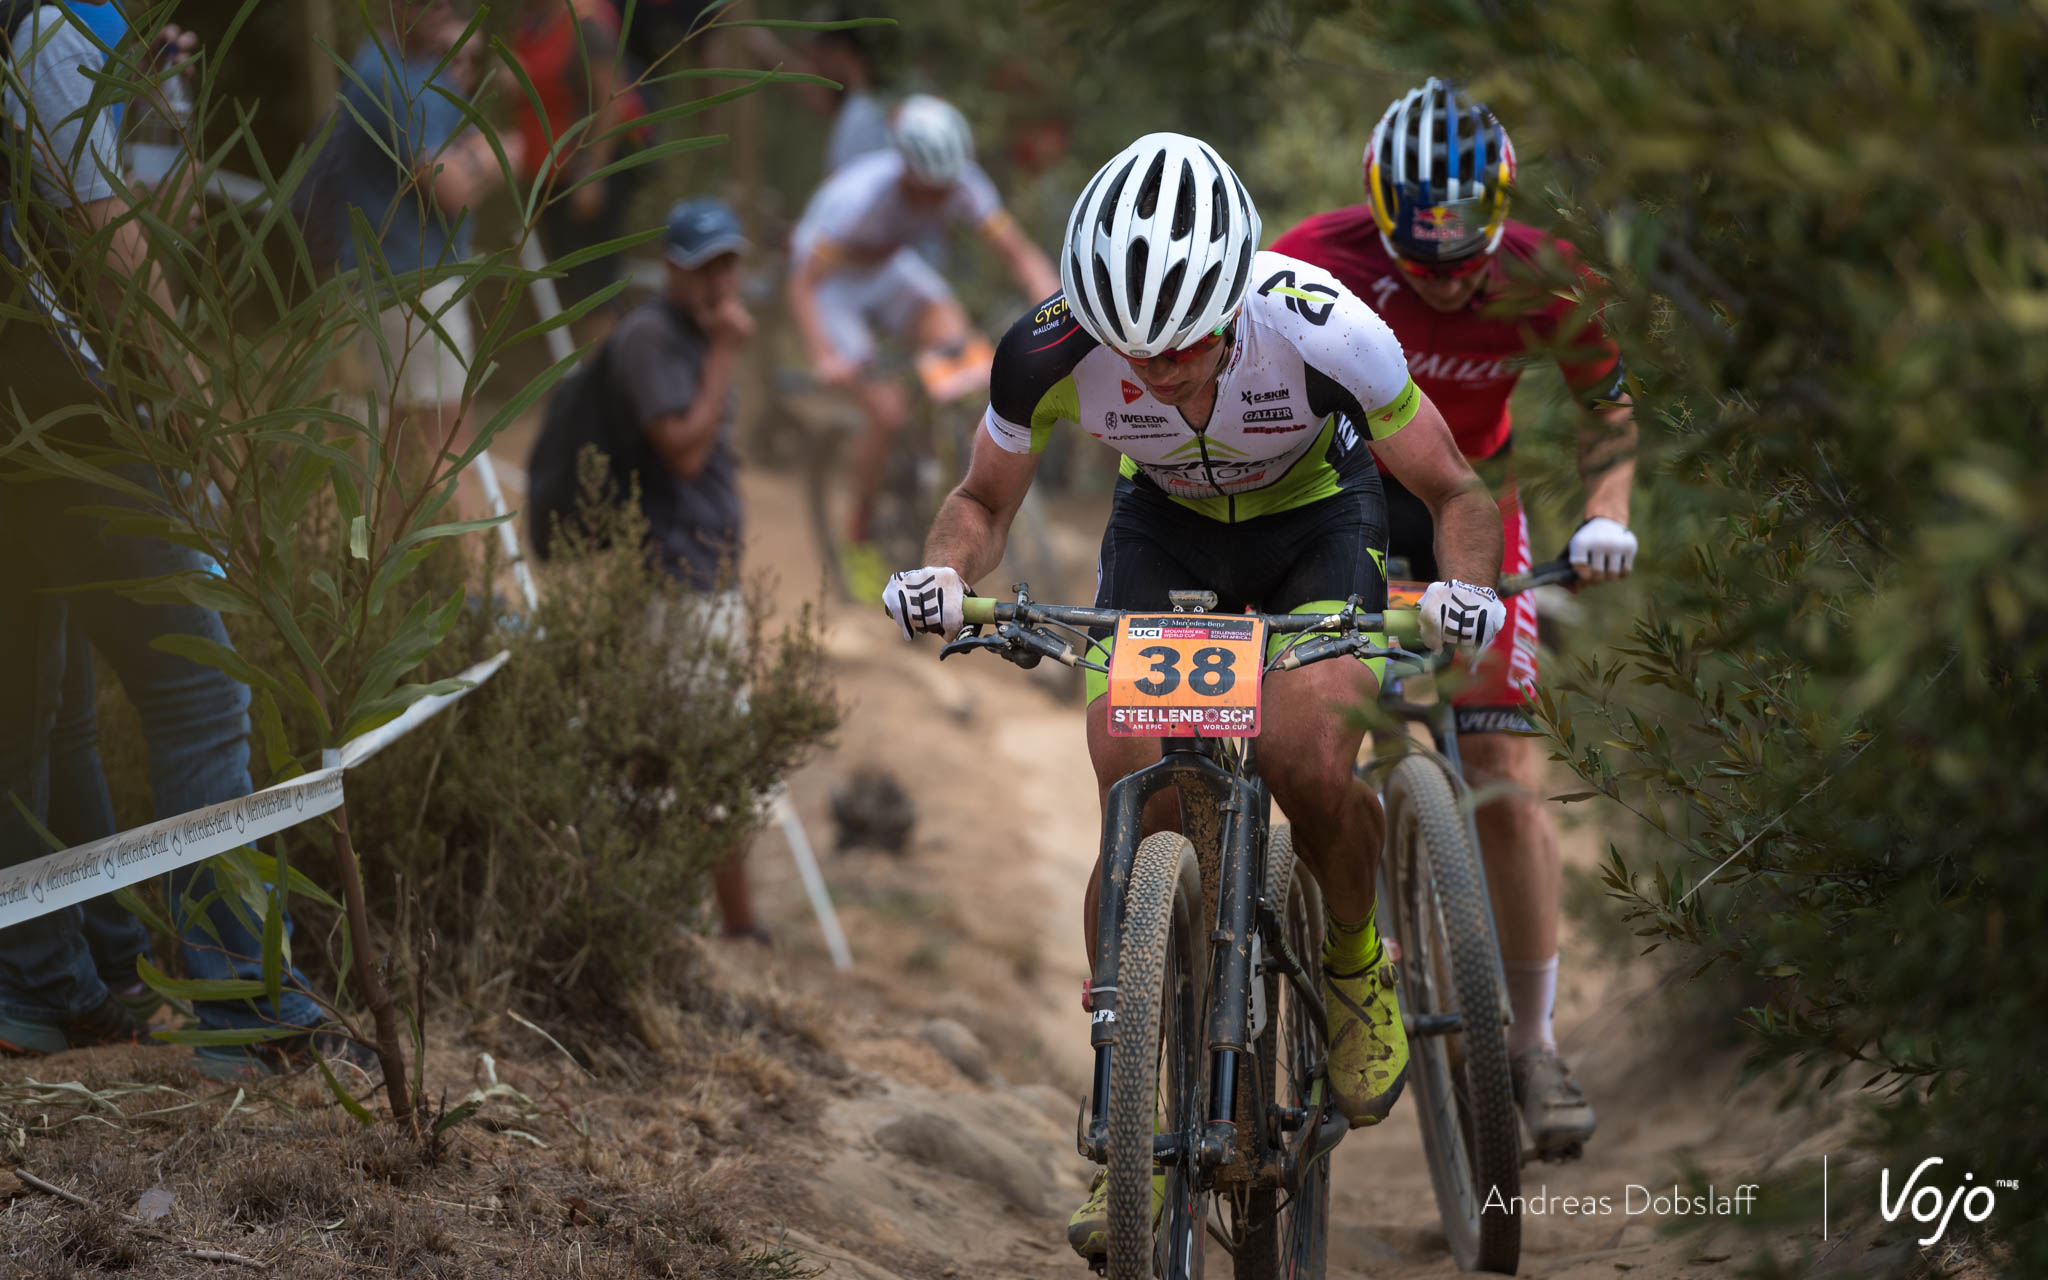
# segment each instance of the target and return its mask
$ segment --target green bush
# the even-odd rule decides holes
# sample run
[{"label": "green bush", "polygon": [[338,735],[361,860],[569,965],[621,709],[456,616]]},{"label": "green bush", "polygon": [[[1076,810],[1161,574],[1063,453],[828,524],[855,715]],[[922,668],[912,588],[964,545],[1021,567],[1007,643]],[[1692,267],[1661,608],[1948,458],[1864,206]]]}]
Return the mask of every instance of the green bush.
[{"label": "green bush", "polygon": [[[667,937],[691,920],[709,871],[745,848],[761,827],[764,795],[835,725],[837,716],[807,609],[780,630],[770,625],[772,604],[762,583],[745,584],[746,618],[731,636],[721,631],[708,597],[683,591],[642,560],[638,512],[612,517],[608,549],[570,552],[544,576],[541,609],[528,620],[471,610],[453,648],[470,660],[507,648],[510,660],[485,686],[350,776],[351,804],[364,857],[399,874],[372,878],[373,905],[383,886],[394,886],[380,913],[403,935],[431,932],[430,978],[470,1002],[504,1002],[509,992],[550,1015],[601,1013],[645,980]],[[671,619],[659,639],[650,632],[654,609]]]}]

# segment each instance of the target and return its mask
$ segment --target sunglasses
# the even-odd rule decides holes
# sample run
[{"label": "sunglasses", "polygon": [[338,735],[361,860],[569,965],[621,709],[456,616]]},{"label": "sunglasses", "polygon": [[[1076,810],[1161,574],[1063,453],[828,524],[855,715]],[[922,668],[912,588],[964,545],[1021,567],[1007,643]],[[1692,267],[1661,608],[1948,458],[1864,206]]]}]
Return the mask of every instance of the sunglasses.
[{"label": "sunglasses", "polygon": [[1162,351],[1151,357],[1143,358],[1126,356],[1127,360],[1135,365],[1144,365],[1151,359],[1165,358],[1175,365],[1185,364],[1200,359],[1213,351],[1230,337],[1232,322],[1227,322],[1196,342],[1184,347]]},{"label": "sunglasses", "polygon": [[1442,281],[1464,279],[1485,269],[1492,260],[1492,254],[1485,250],[1450,262],[1440,263],[1422,263],[1396,256],[1393,261],[1400,271],[1413,278]]}]

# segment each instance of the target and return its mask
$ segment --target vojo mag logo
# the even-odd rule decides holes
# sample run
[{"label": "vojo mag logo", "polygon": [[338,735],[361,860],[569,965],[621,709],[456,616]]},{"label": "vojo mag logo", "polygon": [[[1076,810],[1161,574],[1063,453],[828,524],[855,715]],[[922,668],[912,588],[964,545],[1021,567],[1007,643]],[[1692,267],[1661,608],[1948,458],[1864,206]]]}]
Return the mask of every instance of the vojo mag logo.
[{"label": "vojo mag logo", "polygon": [[[1891,1169],[1883,1169],[1880,1176],[1880,1211],[1887,1222],[1895,1221],[1905,1212],[1923,1226],[1933,1224],[1932,1233],[1917,1240],[1923,1248],[1940,1242],[1959,1207],[1965,1220],[1974,1224],[1987,1220],[1997,1206],[1994,1184],[1977,1182],[1973,1172],[1964,1172],[1962,1183],[1945,1194],[1938,1185],[1920,1182],[1924,1173],[1945,1162],[1941,1156],[1930,1156],[1920,1162],[1900,1186],[1896,1200],[1890,1195]],[[2008,1190],[2017,1190],[2016,1179],[1997,1179],[1995,1185]]]}]

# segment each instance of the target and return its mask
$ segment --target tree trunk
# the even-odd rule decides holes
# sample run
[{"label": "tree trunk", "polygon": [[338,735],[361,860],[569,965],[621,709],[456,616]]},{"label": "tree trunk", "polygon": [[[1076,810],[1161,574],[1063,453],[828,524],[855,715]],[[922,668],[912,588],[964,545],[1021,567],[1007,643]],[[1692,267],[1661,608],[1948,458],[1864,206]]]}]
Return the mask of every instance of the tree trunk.
[{"label": "tree trunk", "polygon": [[375,1029],[375,1045],[394,1119],[409,1128],[418,1129],[411,1102],[399,1017],[372,942],[360,865],[349,834],[346,803],[335,810],[335,853],[342,878],[350,939],[355,959],[353,971],[359,995],[371,1013]]}]

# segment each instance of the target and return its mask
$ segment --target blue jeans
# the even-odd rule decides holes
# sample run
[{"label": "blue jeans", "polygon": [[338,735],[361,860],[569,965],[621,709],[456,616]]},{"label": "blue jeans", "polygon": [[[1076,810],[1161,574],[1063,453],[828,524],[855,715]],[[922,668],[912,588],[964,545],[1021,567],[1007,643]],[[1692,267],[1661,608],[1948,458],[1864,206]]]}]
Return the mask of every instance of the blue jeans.
[{"label": "blue jeans", "polygon": [[[112,534],[73,508],[123,504],[120,496],[67,480],[8,486],[0,495],[0,600],[16,618],[0,628],[0,867],[25,862],[50,851],[13,802],[15,796],[68,845],[100,838],[116,830],[96,743],[91,649],[107,659],[139,714],[147,747],[155,813],[163,818],[249,793],[249,690],[222,672],[150,647],[156,636],[184,633],[228,645],[229,638],[217,612],[185,604],[142,604],[114,591],[41,593],[82,584],[154,577],[203,567],[201,553],[161,539]],[[104,1001],[109,981],[130,982],[147,941],[143,926],[106,897],[0,931],[0,1013],[32,1021],[61,1022]],[[214,893],[213,871],[202,863],[172,872],[166,884],[189,978],[261,978],[261,939],[224,902],[214,901],[200,914],[184,907]],[[200,1002],[196,1007],[202,1027],[317,1026],[326,1019],[293,968],[281,1001]],[[137,484],[155,486],[147,471],[124,472]]]}]

